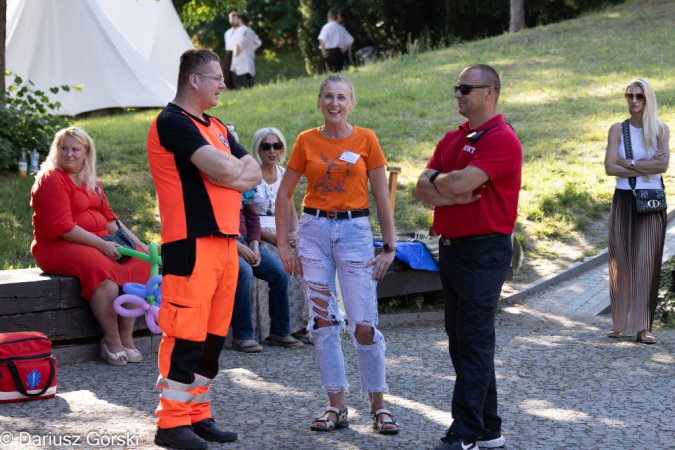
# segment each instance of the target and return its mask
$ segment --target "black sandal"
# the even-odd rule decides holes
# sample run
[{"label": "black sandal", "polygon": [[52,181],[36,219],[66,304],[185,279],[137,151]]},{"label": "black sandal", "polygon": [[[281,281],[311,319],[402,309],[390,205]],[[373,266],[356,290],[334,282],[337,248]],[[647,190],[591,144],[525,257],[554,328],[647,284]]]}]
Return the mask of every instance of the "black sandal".
[{"label": "black sandal", "polygon": [[[371,415],[373,422],[373,428],[381,434],[388,435],[397,435],[400,430],[399,426],[393,418],[393,416],[388,410],[383,408],[371,413]],[[389,415],[391,419],[384,419],[378,422],[379,416],[384,414]],[[385,425],[393,425],[398,428],[384,428]]]},{"label": "black sandal", "polygon": [[[342,412],[336,407],[331,406],[324,413],[323,417],[314,419],[312,423],[317,422],[322,422],[325,426],[321,427],[321,426],[310,425],[310,429],[314,431],[330,432],[336,429],[346,428],[349,426],[348,415],[348,410],[347,406]],[[337,417],[337,422],[334,423],[329,417],[329,413],[334,413]]]}]

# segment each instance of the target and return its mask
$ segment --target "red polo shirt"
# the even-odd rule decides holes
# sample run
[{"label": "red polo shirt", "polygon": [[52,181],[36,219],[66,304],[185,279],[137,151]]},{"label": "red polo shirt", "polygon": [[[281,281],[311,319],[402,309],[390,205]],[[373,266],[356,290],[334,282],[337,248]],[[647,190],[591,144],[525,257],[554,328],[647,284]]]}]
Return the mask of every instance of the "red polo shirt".
[{"label": "red polo shirt", "polygon": [[503,121],[503,116],[499,114],[475,130],[469,128],[469,121],[465,122],[456,130],[449,131],[439,142],[426,168],[446,173],[463,169],[470,165],[482,170],[491,178],[486,184],[486,188],[476,190],[482,196],[478,201],[464,205],[443,206],[435,208],[433,227],[436,234],[451,238],[496,233],[510,234],[513,230],[517,216],[517,206],[521,183],[522,153],[520,141],[510,126],[505,123],[498,124],[485,133],[475,144],[471,144],[466,137],[470,132],[483,130],[496,123]]}]

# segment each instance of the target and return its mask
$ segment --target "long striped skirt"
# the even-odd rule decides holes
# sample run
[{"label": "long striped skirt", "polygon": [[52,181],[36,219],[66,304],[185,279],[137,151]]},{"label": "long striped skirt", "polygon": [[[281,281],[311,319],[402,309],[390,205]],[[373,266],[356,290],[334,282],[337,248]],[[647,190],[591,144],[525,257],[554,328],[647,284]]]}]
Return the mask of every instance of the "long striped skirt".
[{"label": "long striped skirt", "polygon": [[633,193],[629,190],[616,189],[614,195],[610,213],[609,232],[609,273],[610,295],[613,329],[627,335],[633,335],[642,330],[651,330],[653,318],[657,304],[661,265],[667,220],[666,212],[638,214]]}]

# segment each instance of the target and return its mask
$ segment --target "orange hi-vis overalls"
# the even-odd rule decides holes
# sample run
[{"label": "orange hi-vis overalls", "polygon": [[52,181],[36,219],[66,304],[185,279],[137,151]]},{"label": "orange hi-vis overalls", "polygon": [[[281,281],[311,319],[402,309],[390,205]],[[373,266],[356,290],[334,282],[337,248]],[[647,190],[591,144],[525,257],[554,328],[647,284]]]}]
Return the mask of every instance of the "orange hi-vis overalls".
[{"label": "orange hi-vis overalls", "polygon": [[162,389],[157,414],[159,428],[169,428],[181,425],[188,425],[210,417],[210,396],[209,385],[218,372],[218,360],[231,320],[239,266],[236,239],[209,236],[195,239],[196,256],[194,268],[190,277],[163,273],[162,286],[162,302],[158,323],[163,332],[158,359],[160,375],[156,385]]},{"label": "orange hi-vis overalls", "polygon": [[157,117],[150,128],[147,144],[149,163],[157,193],[162,227],[162,254],[163,264],[162,297],[158,323],[163,333],[158,355],[159,375],[157,387],[161,389],[157,413],[159,428],[171,428],[194,423],[211,417],[209,385],[218,372],[218,361],[231,320],[239,268],[236,239],[239,225],[240,192],[212,184],[189,159],[198,148],[209,145],[240,158],[247,154],[219,120],[204,115],[204,120],[191,115],[176,105],[170,103]]}]

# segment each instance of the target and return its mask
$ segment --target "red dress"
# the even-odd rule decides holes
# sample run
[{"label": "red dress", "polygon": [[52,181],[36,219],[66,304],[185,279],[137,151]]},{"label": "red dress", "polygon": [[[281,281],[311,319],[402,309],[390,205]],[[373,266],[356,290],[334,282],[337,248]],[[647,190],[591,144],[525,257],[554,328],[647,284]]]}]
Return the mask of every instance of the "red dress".
[{"label": "red dress", "polygon": [[[77,225],[100,237],[108,235],[107,223],[114,219],[95,191],[88,193],[84,187],[77,186],[65,171],[53,168],[37,180],[31,189],[31,206],[33,210],[34,239],[31,246],[31,251],[39,267],[48,274],[74,276],[80,280],[82,297],[89,301],[94,290],[106,279],[110,279],[119,286],[129,282],[145,284],[150,277],[150,264],[134,257],[121,264],[107,257],[94,247],[69,241],[59,236],[70,231]],[[99,189],[107,203],[105,195],[99,183]]]}]

